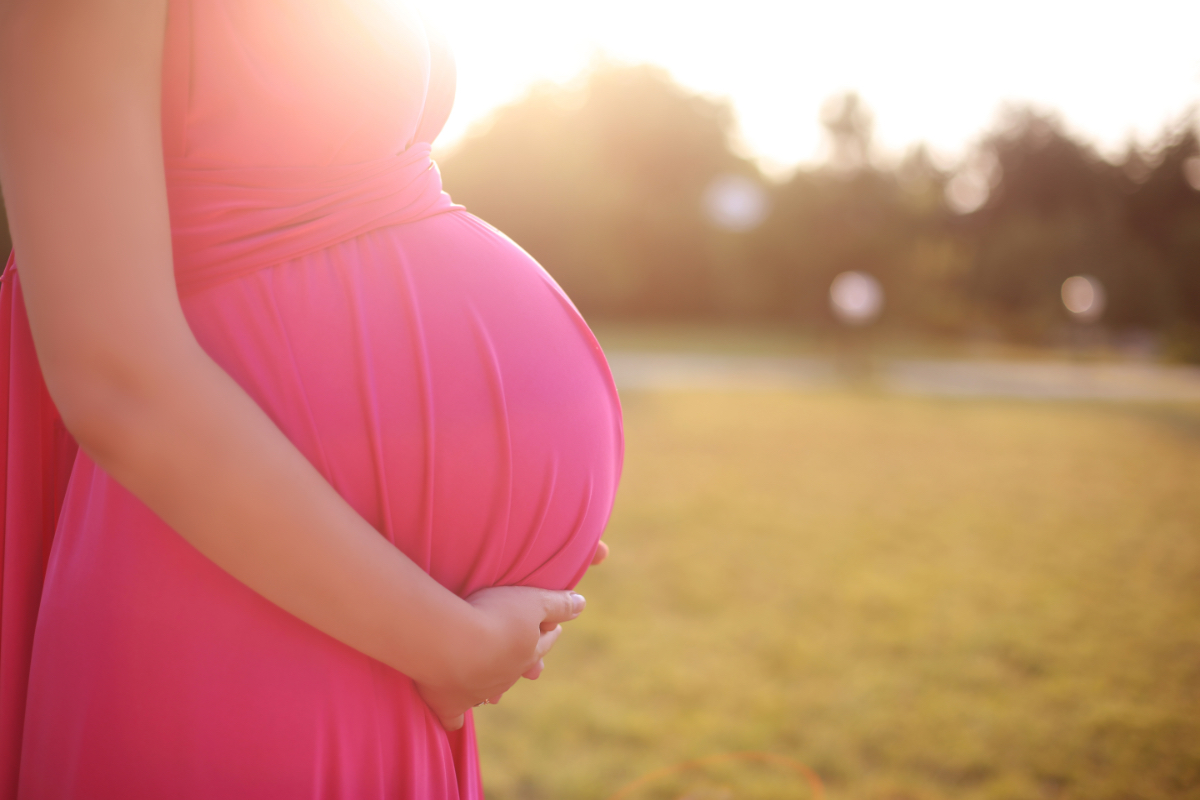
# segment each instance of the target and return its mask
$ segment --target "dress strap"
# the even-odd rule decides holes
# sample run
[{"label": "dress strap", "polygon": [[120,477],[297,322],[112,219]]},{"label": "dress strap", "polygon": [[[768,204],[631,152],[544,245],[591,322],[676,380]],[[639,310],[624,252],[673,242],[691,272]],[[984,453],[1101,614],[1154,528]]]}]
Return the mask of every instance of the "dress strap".
[{"label": "dress strap", "polygon": [[52,542],[78,445],[67,431],[47,391],[36,356],[14,260],[11,254],[0,279],[0,494],[0,800],[16,800],[27,691],[35,626]]}]

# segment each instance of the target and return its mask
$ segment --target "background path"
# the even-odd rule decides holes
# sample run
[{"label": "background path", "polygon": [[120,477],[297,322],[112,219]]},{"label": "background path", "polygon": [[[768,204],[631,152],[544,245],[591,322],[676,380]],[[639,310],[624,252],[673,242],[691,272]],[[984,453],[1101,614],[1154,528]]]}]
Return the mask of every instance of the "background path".
[{"label": "background path", "polygon": [[831,388],[854,382],[874,384],[889,392],[912,395],[1046,399],[1085,399],[1115,401],[1200,401],[1200,367],[1131,362],[1025,361],[960,359],[889,359],[870,364],[817,357],[717,355],[617,351],[607,353],[619,389],[702,388],[729,388],[752,389],[792,388],[806,390]]}]

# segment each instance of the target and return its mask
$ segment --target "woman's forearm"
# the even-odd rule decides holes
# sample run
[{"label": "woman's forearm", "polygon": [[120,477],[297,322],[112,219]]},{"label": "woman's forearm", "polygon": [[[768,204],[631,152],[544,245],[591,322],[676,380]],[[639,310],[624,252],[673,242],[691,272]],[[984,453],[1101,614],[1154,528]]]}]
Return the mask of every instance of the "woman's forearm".
[{"label": "woman's forearm", "polygon": [[130,365],[128,385],[96,387],[88,406],[92,418],[75,426],[81,434],[81,445],[116,479],[133,492],[203,554],[263,596],[321,630],[419,680],[429,683],[445,679],[448,671],[469,666],[467,645],[476,632],[471,607],[440,586],[378,533],[347,504],[254,403],[226,374],[195,347],[191,354],[162,352],[163,363]]}]

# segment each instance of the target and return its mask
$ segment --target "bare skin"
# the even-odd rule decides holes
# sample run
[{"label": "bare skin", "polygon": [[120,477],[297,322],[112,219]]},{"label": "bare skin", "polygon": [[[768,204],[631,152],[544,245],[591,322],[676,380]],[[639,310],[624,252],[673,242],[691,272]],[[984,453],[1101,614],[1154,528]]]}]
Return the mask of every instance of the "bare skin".
[{"label": "bare skin", "polygon": [[[160,129],[161,62],[167,0],[3,0],[0,4],[0,174],[34,340],[49,390],[67,426],[87,454],[206,556],[259,594],[320,630],[413,678],[446,729],[460,727],[465,709],[499,696],[523,675],[536,678],[564,623],[583,611],[583,598],[572,593],[520,587],[486,589],[464,600],[439,585],[355,513],[233,380],[200,349],[183,316],[174,281]],[[601,544],[594,564],[608,554]]]}]

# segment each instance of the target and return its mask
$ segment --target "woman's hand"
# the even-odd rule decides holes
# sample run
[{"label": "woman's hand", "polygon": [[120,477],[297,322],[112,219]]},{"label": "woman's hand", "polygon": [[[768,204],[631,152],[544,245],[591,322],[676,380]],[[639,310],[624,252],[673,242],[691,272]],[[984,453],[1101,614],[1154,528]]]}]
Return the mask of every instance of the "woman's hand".
[{"label": "woman's hand", "polygon": [[521,677],[536,679],[543,670],[543,658],[561,634],[561,623],[577,618],[585,606],[585,599],[577,593],[522,587],[498,587],[480,590],[466,599],[475,613],[475,630],[465,637],[459,637],[460,652],[455,660],[458,668],[442,682],[417,684],[418,691],[448,731],[462,727],[464,711],[485,701],[496,702]]},{"label": "woman's hand", "polygon": [[[464,655],[464,660],[481,659],[486,668],[489,663],[495,671],[495,677],[484,677],[474,682],[469,680],[458,686],[417,683],[418,691],[448,731],[462,727],[464,710],[485,702],[495,705],[520,676],[535,681],[544,669],[544,657],[562,632],[559,623],[576,618],[586,605],[583,597],[573,592],[558,592],[520,587],[499,587],[481,590],[467,598],[468,603],[482,615],[481,624],[501,633],[497,640],[503,650],[506,638],[504,631],[509,630],[508,667],[503,666],[502,656],[492,663],[482,649]],[[609,556],[609,547],[602,541],[597,544],[590,566],[599,565]],[[538,634],[533,651],[529,651],[532,629],[529,624],[539,613]],[[570,604],[570,613],[565,612],[562,601],[564,595]]]}]

